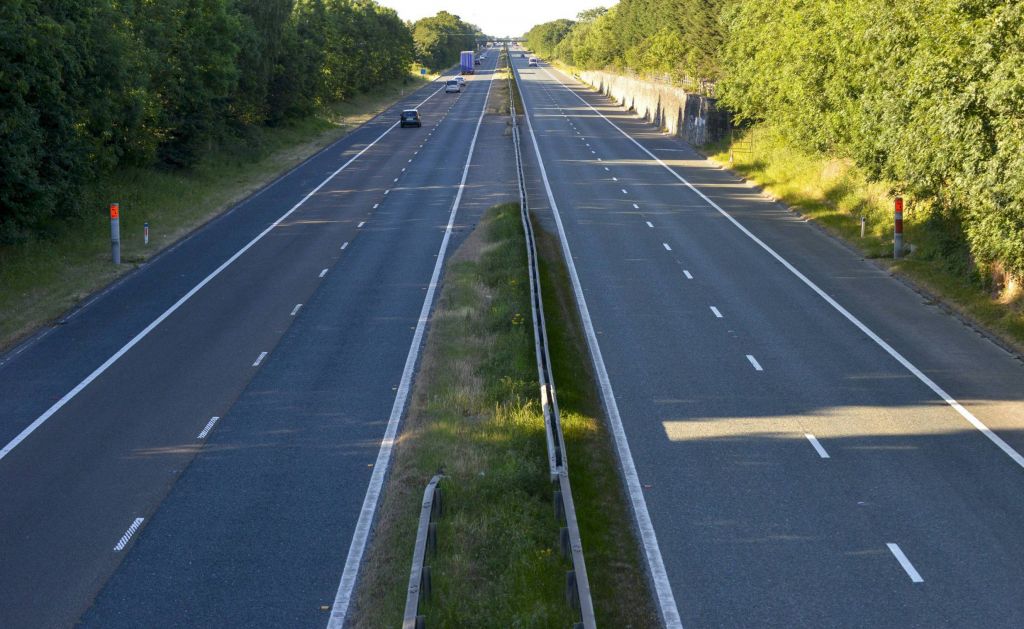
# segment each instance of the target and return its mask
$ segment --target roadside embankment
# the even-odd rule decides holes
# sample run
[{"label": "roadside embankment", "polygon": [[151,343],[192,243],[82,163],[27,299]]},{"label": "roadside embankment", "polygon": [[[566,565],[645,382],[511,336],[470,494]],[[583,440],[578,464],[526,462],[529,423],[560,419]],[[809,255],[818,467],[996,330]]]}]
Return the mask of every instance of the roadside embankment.
[{"label": "roadside embankment", "polygon": [[982,277],[972,263],[965,240],[940,207],[926,201],[907,199],[904,221],[906,257],[893,260],[893,198],[890,183],[872,181],[851,161],[811,152],[786,144],[770,126],[760,126],[734,131],[729,128],[728,112],[716,110],[714,100],[686,92],[681,88],[604,71],[576,71],[572,74],[631,111],[703,151],[719,166],[732,169],[773,198],[794,209],[903,279],[976,328],[982,329],[1009,349],[1024,355],[1024,285],[1009,275]]},{"label": "roadside embankment", "polygon": [[[84,219],[73,221],[47,237],[11,245],[0,245],[0,351],[7,349],[90,296],[94,292],[137,267],[285,172],[351,131],[402,97],[436,77],[419,76],[380,86],[378,90],[323,109],[318,114],[277,127],[253,129],[246,138],[227,138],[209,151],[194,169],[177,171],[155,168],[123,167],[87,185],[84,205],[97,209]],[[110,261],[110,229],[105,207],[112,202],[120,203],[122,265],[114,266]],[[144,222],[150,227],[150,244],[143,243]]]}]

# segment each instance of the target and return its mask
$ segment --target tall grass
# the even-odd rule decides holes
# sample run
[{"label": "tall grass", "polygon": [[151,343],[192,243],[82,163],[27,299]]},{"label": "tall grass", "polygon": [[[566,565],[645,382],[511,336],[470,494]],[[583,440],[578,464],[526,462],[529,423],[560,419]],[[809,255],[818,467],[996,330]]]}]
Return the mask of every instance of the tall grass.
[{"label": "tall grass", "polygon": [[[788,145],[769,127],[760,126],[737,133],[734,138],[705,148],[713,160],[732,168],[763,187],[771,194],[861,250],[866,257],[873,258],[928,290],[961,314],[977,321],[1020,351],[1024,351],[1024,297],[1019,294],[999,294],[991,289],[991,282],[972,266],[963,235],[939,208],[923,203],[908,203],[904,213],[904,241],[913,251],[901,260],[893,261],[893,197],[885,182],[871,182],[851,161],[818,155]],[[860,238],[860,218],[866,218],[865,238]]]}]

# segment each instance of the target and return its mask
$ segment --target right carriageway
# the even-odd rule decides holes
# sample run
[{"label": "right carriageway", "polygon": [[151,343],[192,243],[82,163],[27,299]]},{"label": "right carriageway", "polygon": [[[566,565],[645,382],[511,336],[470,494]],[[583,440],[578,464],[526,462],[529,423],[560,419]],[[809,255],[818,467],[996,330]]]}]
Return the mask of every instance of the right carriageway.
[{"label": "right carriageway", "polygon": [[1024,625],[1024,500],[1024,370],[1020,361],[830,237],[693,151],[556,69],[514,60],[536,148],[526,137],[526,169],[537,214],[545,228],[560,231],[571,263],[605,406],[626,470],[626,481],[666,624],[693,627],[835,626],[906,627],[971,626],[1012,627]]}]

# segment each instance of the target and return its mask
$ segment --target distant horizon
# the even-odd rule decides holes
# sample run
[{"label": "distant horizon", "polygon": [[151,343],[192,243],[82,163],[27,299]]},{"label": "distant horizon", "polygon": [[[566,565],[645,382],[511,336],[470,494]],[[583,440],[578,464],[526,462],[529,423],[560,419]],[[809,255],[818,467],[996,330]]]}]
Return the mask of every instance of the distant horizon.
[{"label": "distant horizon", "polygon": [[442,10],[458,15],[462,19],[479,27],[485,34],[497,37],[517,37],[524,34],[535,25],[563,18],[574,19],[579,12],[601,6],[609,7],[617,3],[617,0],[565,0],[558,2],[544,2],[540,0],[521,0],[512,5],[511,15],[509,5],[488,4],[463,0],[432,1],[414,0],[377,0],[380,5],[395,9],[403,20],[415,21],[424,17],[431,16]]}]

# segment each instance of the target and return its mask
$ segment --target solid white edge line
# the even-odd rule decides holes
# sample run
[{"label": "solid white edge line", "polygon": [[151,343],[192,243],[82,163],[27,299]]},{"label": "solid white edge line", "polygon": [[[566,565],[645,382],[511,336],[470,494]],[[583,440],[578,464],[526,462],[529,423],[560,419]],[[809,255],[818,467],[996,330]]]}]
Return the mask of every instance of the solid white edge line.
[{"label": "solid white edge line", "polygon": [[909,560],[901,549],[897,543],[886,543],[887,547],[897,560],[910,578],[913,583],[922,583],[924,580]]},{"label": "solid white edge line", "polygon": [[134,519],[134,521],[120,539],[113,549],[116,553],[122,551],[126,546],[134,534],[144,521],[144,518],[140,517]]},{"label": "solid white edge line", "polygon": [[[307,201],[335,177],[398,126],[396,121],[375,139],[333,172],[291,208],[256,236],[191,289],[109,358],[23,430],[0,450],[0,461],[52,416],[158,326],[216,277]],[[442,90],[443,86],[432,93],[416,106],[421,106]]]},{"label": "solid white edge line", "polygon": [[750,363],[756,371],[763,371],[763,369],[754,356],[750,354],[747,354],[746,357]]},{"label": "solid white edge line", "polygon": [[255,367],[259,366],[268,354],[267,350],[260,353],[260,354],[252,366]]},{"label": "solid white edge line", "polygon": [[202,431],[197,435],[196,439],[205,439],[205,438],[220,418],[219,416],[212,416]]},{"label": "solid white edge line", "polygon": [[560,215],[547,174],[533,127],[524,89],[519,91],[526,115],[526,120],[546,193],[559,235],[563,257],[567,266],[591,357],[600,386],[602,400],[607,413],[627,489],[636,526],[641,539],[650,577],[653,584],[661,617],[667,629],[680,629],[682,624],[651,519],[648,510],[612,387],[576,269]]},{"label": "solid white edge line", "polygon": [[342,629],[345,621],[375,515],[397,433],[405,408],[426,325],[431,311],[434,298],[444,264],[446,252],[467,179],[480,127],[485,114],[493,79],[493,73],[488,80],[488,87],[470,145],[462,176],[453,204],[409,351],[386,429],[353,535],[327,627],[329,629]]},{"label": "solid white edge line", "polygon": [[738,221],[683,177],[617,125],[606,117],[575,92],[545,70],[547,74],[567,91],[572,94],[681,182],[700,197],[788,270],[899,363],[932,391],[1022,468],[1024,468],[1024,457],[930,378],[890,345],[768,245],[761,240]]},{"label": "solid white edge line", "polygon": [[813,434],[805,433],[805,436],[811,444],[816,451],[820,458],[825,459],[831,458],[817,438]]}]

